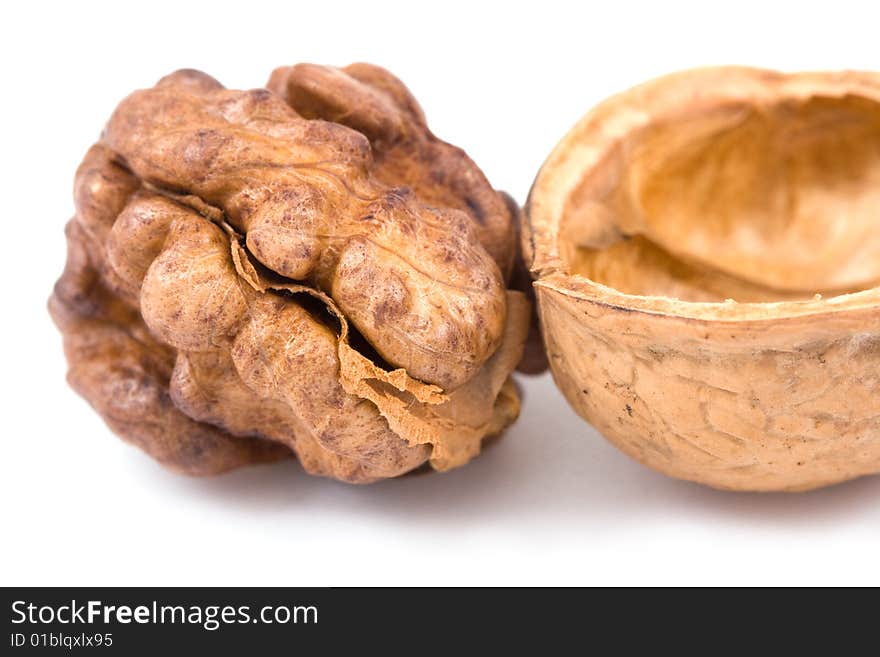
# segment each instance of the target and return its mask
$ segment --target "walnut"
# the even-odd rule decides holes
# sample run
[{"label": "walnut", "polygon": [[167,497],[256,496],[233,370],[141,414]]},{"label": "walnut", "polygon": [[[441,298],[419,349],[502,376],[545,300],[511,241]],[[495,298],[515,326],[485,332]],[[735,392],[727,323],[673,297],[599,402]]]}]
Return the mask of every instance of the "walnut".
[{"label": "walnut", "polygon": [[554,378],[574,408],[628,454],[669,475],[731,490],[805,490],[880,471],[880,192],[880,76],[867,72],[786,74],[745,68],[715,68],[685,72],[661,78],[609,99],[587,114],[556,148],[539,173],[527,204],[523,242],[533,275]]},{"label": "walnut", "polygon": [[519,413],[519,397],[509,375],[521,357],[529,326],[529,305],[523,293],[507,289],[513,272],[518,210],[493,188],[464,152],[432,136],[416,101],[400,81],[379,67],[359,64],[343,69],[306,65],[275,70],[267,89],[233,92],[201,72],[181,70],[123,100],[77,171],[75,185],[76,215],[68,225],[69,262],[50,299],[50,310],[64,337],[71,386],[91,403],[116,432],[168,466],[190,474],[211,474],[249,463],[296,456],[307,471],[351,482],[368,482],[403,474],[428,462],[438,471],[462,465],[478,453],[483,440],[502,431]]}]

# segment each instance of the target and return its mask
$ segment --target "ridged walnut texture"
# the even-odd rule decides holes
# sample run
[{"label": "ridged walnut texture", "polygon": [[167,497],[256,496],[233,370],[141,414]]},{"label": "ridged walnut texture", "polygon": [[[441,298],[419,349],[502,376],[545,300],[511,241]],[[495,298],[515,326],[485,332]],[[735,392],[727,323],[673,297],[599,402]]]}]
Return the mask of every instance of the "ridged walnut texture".
[{"label": "ridged walnut texture", "polygon": [[440,471],[461,465],[477,454],[484,438],[500,433],[519,413],[519,398],[509,376],[521,357],[529,326],[529,304],[522,293],[507,289],[514,267],[518,208],[494,189],[464,152],[432,136],[417,103],[400,81],[379,67],[360,64],[341,69],[304,64],[275,71],[266,89],[233,92],[199,71],[181,70],[123,100],[75,175],[76,214],[67,227],[69,262],[49,301],[52,315],[63,334],[71,385],[91,403],[117,433],[169,467],[191,474],[211,474],[246,464],[296,455],[308,472],[360,483],[401,475],[427,462]]}]

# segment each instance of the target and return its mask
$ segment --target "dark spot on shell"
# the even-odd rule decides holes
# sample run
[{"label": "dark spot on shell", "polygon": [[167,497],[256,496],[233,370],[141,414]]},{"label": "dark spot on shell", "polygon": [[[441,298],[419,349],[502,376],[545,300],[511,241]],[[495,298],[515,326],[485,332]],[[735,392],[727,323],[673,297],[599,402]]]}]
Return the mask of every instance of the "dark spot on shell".
[{"label": "dark spot on shell", "polygon": [[485,211],[477,201],[471,197],[466,197],[465,202],[473,218],[481,225],[485,225],[486,219]]},{"label": "dark spot on shell", "polygon": [[384,326],[392,322],[404,312],[403,304],[389,299],[384,299],[375,306],[373,314],[376,326]]},{"label": "dark spot on shell", "polygon": [[258,89],[253,89],[247,92],[247,94],[253,101],[258,102],[262,102],[271,99],[274,94],[267,89],[263,88],[256,88]]},{"label": "dark spot on shell", "polygon": [[323,445],[328,446],[334,446],[338,441],[338,436],[334,432],[330,431],[325,431],[321,433],[320,441]]}]

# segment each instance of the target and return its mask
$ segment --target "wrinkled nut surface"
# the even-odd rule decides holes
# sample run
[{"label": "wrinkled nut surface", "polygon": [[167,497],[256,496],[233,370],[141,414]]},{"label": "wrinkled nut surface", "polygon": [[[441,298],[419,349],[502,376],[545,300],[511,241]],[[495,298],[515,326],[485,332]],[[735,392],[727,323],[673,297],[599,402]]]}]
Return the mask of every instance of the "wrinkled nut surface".
[{"label": "wrinkled nut surface", "polygon": [[538,174],[527,205],[523,245],[533,276],[553,377],[576,411],[625,452],[661,472],[720,488],[742,490],[805,490],[880,471],[880,194],[880,73],[785,74],[744,68],[719,68],[684,72],[652,81],[608,100],[586,115],[556,148]]},{"label": "wrinkled nut surface", "polygon": [[509,375],[521,357],[528,330],[529,304],[522,293],[506,289],[513,270],[518,210],[493,188],[464,152],[432,136],[420,108],[403,84],[382,68],[359,63],[344,69],[304,65],[275,70],[266,89],[233,92],[201,72],[181,70],[123,100],[77,171],[75,185],[76,217],[67,225],[69,260],[50,300],[50,310],[63,335],[71,385],[92,404],[114,430],[167,466],[192,474],[211,474],[246,464],[296,455],[307,471],[356,483],[402,475],[426,462],[441,470],[461,465],[477,454],[483,439],[498,433],[518,416],[519,399]]}]

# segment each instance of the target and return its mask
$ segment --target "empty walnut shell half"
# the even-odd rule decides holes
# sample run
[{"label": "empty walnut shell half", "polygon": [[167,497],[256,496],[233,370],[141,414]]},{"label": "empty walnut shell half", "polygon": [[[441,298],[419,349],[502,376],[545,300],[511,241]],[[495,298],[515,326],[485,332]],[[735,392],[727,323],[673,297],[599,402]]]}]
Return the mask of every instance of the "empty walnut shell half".
[{"label": "empty walnut shell half", "polygon": [[367,482],[399,475],[427,463],[441,470],[461,465],[477,454],[484,438],[498,433],[518,416],[519,397],[509,375],[521,357],[528,330],[529,304],[523,294],[508,289],[517,249],[517,208],[493,188],[464,152],[432,136],[418,103],[400,81],[381,68],[360,63],[344,69],[305,65],[276,70],[266,89],[233,92],[201,72],[181,70],[123,100],[77,171],[75,183],[76,215],[68,225],[69,262],[50,299],[50,310],[63,335],[71,385],[90,402],[116,432],[168,466],[192,474],[211,474],[249,463],[296,455],[309,472],[352,482]]},{"label": "empty walnut shell half", "polygon": [[744,68],[711,68],[666,76],[611,98],[586,115],[557,146],[538,174],[527,205],[523,243],[534,279],[543,330],[554,378],[576,411],[626,453],[663,473],[728,490],[806,490],[880,471],[880,203],[880,74],[854,72],[791,74]]}]

